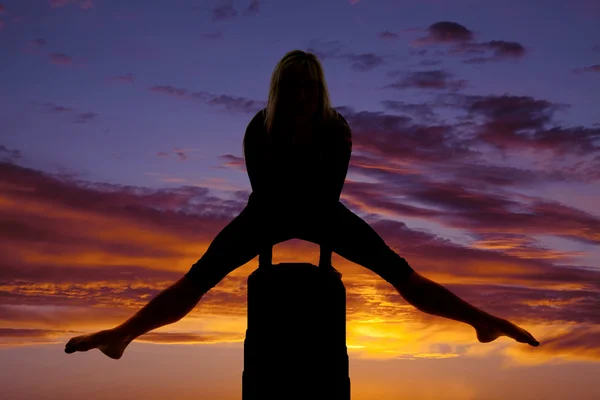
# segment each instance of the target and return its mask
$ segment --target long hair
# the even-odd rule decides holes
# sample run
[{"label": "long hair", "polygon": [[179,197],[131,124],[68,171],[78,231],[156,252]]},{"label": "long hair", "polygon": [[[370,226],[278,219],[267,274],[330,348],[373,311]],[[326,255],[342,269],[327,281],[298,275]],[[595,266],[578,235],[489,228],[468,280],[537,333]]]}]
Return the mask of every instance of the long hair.
[{"label": "long hair", "polygon": [[[282,87],[282,78],[290,68],[301,66],[306,66],[311,78],[317,82],[319,95],[319,99],[317,107],[316,116],[320,122],[326,122],[337,119],[338,115],[336,111],[332,108],[322,65],[316,55],[310,52],[297,49],[287,52],[275,67],[271,77],[267,105],[265,109],[264,127],[267,134],[268,141],[271,141],[274,128],[282,119],[278,110],[281,110],[281,105],[280,98]],[[243,143],[243,152],[245,156],[245,137]]]},{"label": "long hair", "polygon": [[310,52],[296,49],[286,53],[276,66],[272,74],[271,79],[267,104],[265,112],[265,127],[268,137],[272,134],[274,126],[279,122],[278,110],[281,104],[280,101],[282,76],[286,75],[288,69],[301,66],[307,67],[310,77],[317,82],[319,94],[319,99],[317,107],[316,116],[320,121],[328,121],[337,114],[332,108],[322,65],[316,55]]}]

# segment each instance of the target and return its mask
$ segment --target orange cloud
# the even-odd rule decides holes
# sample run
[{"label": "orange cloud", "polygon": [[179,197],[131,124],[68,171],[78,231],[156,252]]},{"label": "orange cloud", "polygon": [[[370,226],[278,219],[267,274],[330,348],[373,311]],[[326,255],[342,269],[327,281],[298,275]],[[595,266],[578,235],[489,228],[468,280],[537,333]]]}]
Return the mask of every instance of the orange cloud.
[{"label": "orange cloud", "polygon": [[[203,253],[217,233],[245,206],[245,200],[223,202],[204,187],[183,187],[170,190],[154,190],[88,182],[48,174],[6,162],[0,164],[0,220],[0,252],[4,255],[0,272],[0,290],[3,294],[3,304],[0,308],[0,329],[17,329],[0,340],[3,344],[51,342],[74,331],[93,331],[117,325],[130,316],[161,290],[180,277]],[[585,324],[598,324],[599,274],[596,270],[552,265],[554,257],[538,255],[532,250],[512,252],[508,250],[529,245],[519,237],[492,236],[471,247],[457,244],[433,234],[414,230],[399,221],[369,218],[371,226],[418,270],[443,284],[458,295],[489,312],[525,325],[534,332],[542,323],[568,321]],[[342,272],[347,294],[347,341],[350,352],[358,357],[377,358],[442,358],[470,356],[469,348],[492,348],[476,342],[474,330],[466,325],[419,312],[405,302],[391,286],[372,272],[335,255],[332,262]],[[243,340],[246,326],[246,277],[257,265],[255,259],[233,272],[207,294],[188,317],[140,339],[157,343],[217,343]],[[274,248],[274,262],[318,262],[318,245],[293,239]],[[367,205],[369,195],[362,195],[351,182],[348,198]],[[579,345],[594,350],[593,335],[581,335]],[[556,350],[571,355],[573,346],[564,346]],[[506,337],[496,342],[509,343]]]}]

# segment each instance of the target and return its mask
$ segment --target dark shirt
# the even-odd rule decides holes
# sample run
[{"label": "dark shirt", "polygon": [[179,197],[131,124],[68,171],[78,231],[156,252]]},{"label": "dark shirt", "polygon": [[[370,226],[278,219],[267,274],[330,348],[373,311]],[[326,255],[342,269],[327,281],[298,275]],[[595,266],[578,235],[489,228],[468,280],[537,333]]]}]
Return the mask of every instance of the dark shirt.
[{"label": "dark shirt", "polygon": [[352,149],[351,130],[346,120],[336,111],[337,118],[318,124],[314,132],[312,143],[308,145],[291,144],[289,133],[274,130],[269,141],[264,124],[264,108],[256,114],[248,125],[244,139],[244,149],[246,166],[252,188],[252,193],[248,202],[255,202],[270,209],[291,209],[303,208],[322,212],[338,202],[344,184]]}]

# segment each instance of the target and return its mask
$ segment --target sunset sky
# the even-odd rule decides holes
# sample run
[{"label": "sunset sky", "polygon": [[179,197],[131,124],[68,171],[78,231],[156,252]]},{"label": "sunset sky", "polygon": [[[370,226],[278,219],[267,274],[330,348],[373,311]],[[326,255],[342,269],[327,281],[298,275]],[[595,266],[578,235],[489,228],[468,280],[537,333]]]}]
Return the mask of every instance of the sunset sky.
[{"label": "sunset sky", "polygon": [[[233,272],[206,295],[188,317],[138,338],[117,362],[96,351],[67,355],[62,351],[69,337],[112,327],[124,321],[160,291],[182,276],[202,255],[213,238],[245,207],[251,189],[242,155],[242,139],[249,120],[266,102],[272,69],[287,51],[298,48],[314,52],[321,60],[334,107],[346,118],[352,131],[353,152],[341,202],[368,222],[413,268],[481,309],[525,327],[542,343],[537,349],[504,337],[481,345],[470,326],[417,311],[378,275],[335,254],[332,263],[342,273],[347,292],[347,332],[353,400],[535,400],[600,399],[600,43],[600,0],[303,0],[189,0],[183,1],[51,0],[0,0],[0,357],[0,385],[5,399],[241,399],[247,275],[257,267],[258,257]],[[319,246],[294,239],[274,247],[274,262],[318,262]]]}]

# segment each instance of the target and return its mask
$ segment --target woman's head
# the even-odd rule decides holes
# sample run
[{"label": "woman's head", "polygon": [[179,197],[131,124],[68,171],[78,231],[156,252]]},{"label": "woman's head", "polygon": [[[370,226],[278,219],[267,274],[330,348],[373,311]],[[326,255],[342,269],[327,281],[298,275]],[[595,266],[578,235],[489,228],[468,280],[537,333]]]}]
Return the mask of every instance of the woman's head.
[{"label": "woman's head", "polygon": [[291,122],[300,119],[316,119],[325,120],[331,116],[332,112],[327,86],[325,81],[323,68],[317,57],[312,53],[300,50],[294,50],[286,53],[276,66],[272,74],[269,91],[265,120],[267,131],[270,132],[273,126],[283,121]]}]

